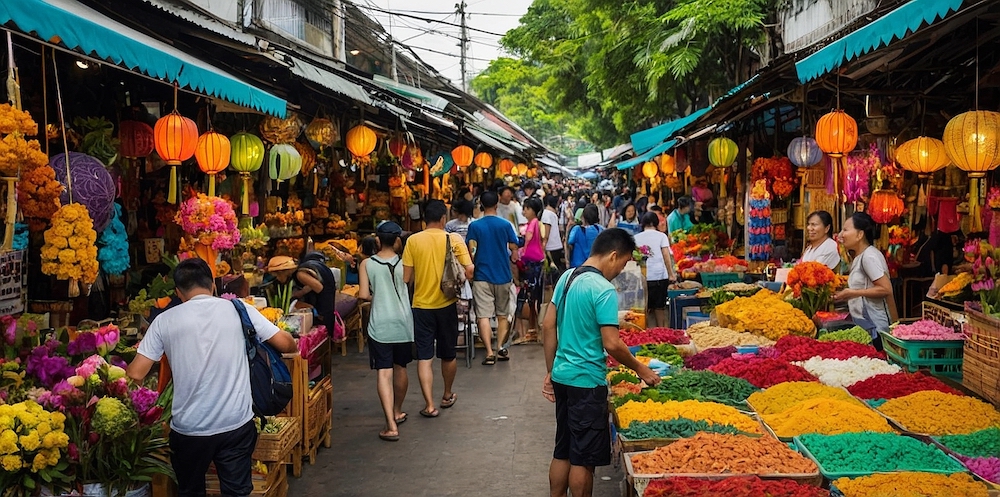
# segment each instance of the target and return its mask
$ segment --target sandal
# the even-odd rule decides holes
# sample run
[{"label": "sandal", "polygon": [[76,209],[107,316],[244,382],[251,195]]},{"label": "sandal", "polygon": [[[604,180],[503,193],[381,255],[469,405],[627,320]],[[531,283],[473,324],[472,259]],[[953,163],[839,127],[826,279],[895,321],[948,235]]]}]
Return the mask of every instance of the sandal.
[{"label": "sandal", "polygon": [[402,414],[399,418],[395,418],[395,421],[397,425],[404,423],[408,418],[408,417],[407,413],[402,413]]},{"label": "sandal", "polygon": [[497,358],[495,355],[489,355],[483,360],[482,365],[491,366],[496,364]]},{"label": "sandal", "polygon": [[419,412],[420,415],[427,418],[435,418],[439,416],[440,412],[436,409],[430,410],[432,411],[428,411],[425,409]]},{"label": "sandal", "polygon": [[498,355],[497,360],[502,361],[509,361],[510,359],[509,354],[509,350],[506,348],[502,348],[498,351]]},{"label": "sandal", "polygon": [[399,441],[398,431],[396,435],[391,435],[392,432],[388,431],[383,431],[378,434],[380,439],[391,442],[395,442]]},{"label": "sandal", "polygon": [[457,400],[457,394],[453,393],[449,398],[443,398],[440,405],[441,408],[449,408],[453,406]]}]

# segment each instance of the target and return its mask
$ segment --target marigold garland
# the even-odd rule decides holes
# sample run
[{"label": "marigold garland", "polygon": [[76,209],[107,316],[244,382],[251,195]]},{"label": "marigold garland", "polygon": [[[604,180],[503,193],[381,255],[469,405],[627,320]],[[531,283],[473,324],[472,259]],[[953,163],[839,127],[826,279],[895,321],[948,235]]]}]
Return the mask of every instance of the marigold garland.
[{"label": "marigold garland", "polygon": [[18,184],[18,204],[24,216],[29,217],[48,219],[60,208],[59,198],[63,187],[55,178],[55,171],[47,164],[23,173]]},{"label": "marigold garland", "polygon": [[56,276],[60,280],[76,279],[85,284],[92,284],[96,279],[99,265],[97,259],[98,250],[95,244],[97,236],[87,209],[82,204],[69,204],[58,209],[52,217],[52,225],[44,234],[45,243],[41,250],[42,264],[41,269],[44,274]]},{"label": "marigold garland", "polygon": [[0,142],[0,174],[9,177],[17,176],[19,170],[23,172],[48,164],[48,157],[41,150],[38,140],[26,140],[16,133],[5,136]]},{"label": "marigold garland", "polygon": [[9,134],[18,133],[28,136],[35,136],[38,132],[38,125],[27,111],[18,110],[8,103],[0,104],[0,133],[5,135]]}]

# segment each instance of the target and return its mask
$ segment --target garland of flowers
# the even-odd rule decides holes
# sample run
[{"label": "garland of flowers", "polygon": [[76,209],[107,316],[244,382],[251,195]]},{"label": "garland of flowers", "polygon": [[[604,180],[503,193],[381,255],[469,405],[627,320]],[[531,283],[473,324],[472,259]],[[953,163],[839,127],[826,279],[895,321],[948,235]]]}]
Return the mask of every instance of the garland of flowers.
[{"label": "garland of flowers", "polygon": [[196,241],[217,250],[230,250],[240,242],[240,234],[237,217],[231,203],[219,197],[210,197],[203,194],[199,194],[183,202],[174,218],[175,222],[180,225],[182,229]]},{"label": "garland of flowers", "polygon": [[856,152],[849,154],[847,158],[846,181],[844,188],[844,192],[848,202],[855,202],[867,197],[870,192],[870,182],[872,172],[880,168],[881,164],[880,155],[876,144],[873,142],[867,151]]},{"label": "garland of flowers", "polygon": [[791,162],[787,157],[780,157],[764,158],[762,157],[755,160],[751,168],[751,181],[755,183],[760,180],[765,180],[768,192],[778,199],[783,199],[788,197],[792,193],[796,184],[796,180],[794,174],[794,167]]},{"label": "garland of flowers", "polygon": [[48,219],[57,211],[60,205],[59,198],[63,187],[56,179],[54,170],[47,163],[22,173],[21,179],[18,183],[18,203],[22,212],[25,217]]},{"label": "garland of flowers", "polygon": [[92,284],[96,279],[99,265],[97,259],[98,250],[95,244],[97,235],[93,228],[93,223],[86,208],[80,204],[70,204],[61,207],[52,217],[52,227],[45,231],[44,236],[45,243],[41,250],[42,265],[41,269],[44,274],[56,276],[60,280],[76,279],[85,284]]},{"label": "garland of flowers", "polygon": [[27,112],[16,109],[9,104],[1,104],[0,109],[0,135],[4,135],[0,143],[0,175],[8,177],[17,177],[19,172],[29,171],[48,163],[48,157],[41,150],[40,143],[36,140],[25,140],[22,136],[35,136],[38,132],[38,125]]},{"label": "garland of flowers", "polygon": [[116,203],[114,207],[114,214],[109,224],[100,235],[98,242],[101,246],[97,257],[102,271],[107,274],[116,275],[124,273],[130,266],[129,248],[128,239],[124,226],[120,219],[122,214],[120,205]]},{"label": "garland of flowers", "polygon": [[770,195],[767,189],[767,182],[763,178],[755,182],[751,192],[749,203],[750,207],[748,222],[749,238],[747,259],[754,261],[766,261],[770,258],[771,250],[771,218]]}]

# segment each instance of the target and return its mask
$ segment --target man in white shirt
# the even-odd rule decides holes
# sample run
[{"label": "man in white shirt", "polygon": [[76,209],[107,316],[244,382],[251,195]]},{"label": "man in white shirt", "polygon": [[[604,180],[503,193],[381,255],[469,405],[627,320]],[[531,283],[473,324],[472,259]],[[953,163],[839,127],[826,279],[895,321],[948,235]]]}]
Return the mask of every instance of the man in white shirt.
[{"label": "man in white shirt", "polygon": [[502,218],[510,222],[514,226],[515,230],[519,235],[523,235],[527,220],[524,216],[521,204],[514,199],[514,191],[512,187],[508,186],[504,186],[499,190],[500,202],[497,207],[497,215]]},{"label": "man in white shirt", "polygon": [[[170,439],[171,463],[176,474],[180,497],[206,495],[205,475],[211,462],[215,463],[223,495],[249,495],[253,490],[251,475],[252,456],[257,439],[252,402],[248,362],[242,322],[233,302],[213,296],[215,289],[211,270],[202,259],[193,258],[181,262],[174,270],[175,293],[183,303],[158,315],[150,326],[127,373],[135,382],[143,381],[155,362],[165,355],[170,363],[174,385]],[[252,306],[245,307],[259,339],[268,343],[280,352],[295,352],[296,345],[291,335],[281,331]]]},{"label": "man in white shirt", "polygon": [[541,216],[541,222],[544,226],[542,233],[543,245],[549,259],[552,264],[556,269],[557,273],[561,275],[566,270],[564,247],[559,224],[559,217],[557,212],[557,208],[559,204],[559,198],[554,195],[549,195],[544,198],[545,208]]}]

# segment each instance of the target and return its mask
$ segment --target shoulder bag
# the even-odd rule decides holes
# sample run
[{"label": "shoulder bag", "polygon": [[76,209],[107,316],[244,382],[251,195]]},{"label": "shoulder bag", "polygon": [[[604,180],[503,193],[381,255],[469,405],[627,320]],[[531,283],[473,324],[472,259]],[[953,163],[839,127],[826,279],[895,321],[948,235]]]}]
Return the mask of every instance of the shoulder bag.
[{"label": "shoulder bag", "polygon": [[440,288],[445,297],[450,300],[458,298],[466,281],[465,268],[460,264],[455,255],[452,245],[452,240],[450,234],[446,233],[445,236],[446,247],[443,273]]},{"label": "shoulder bag", "polygon": [[233,303],[240,317],[244,335],[246,351],[250,370],[250,381],[253,411],[256,416],[274,416],[283,411],[292,398],[293,394],[290,374],[279,353],[268,344],[259,340],[254,327],[243,303],[240,299],[233,299]]}]

